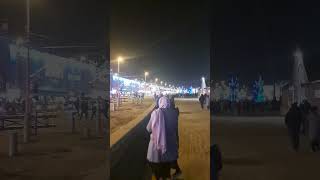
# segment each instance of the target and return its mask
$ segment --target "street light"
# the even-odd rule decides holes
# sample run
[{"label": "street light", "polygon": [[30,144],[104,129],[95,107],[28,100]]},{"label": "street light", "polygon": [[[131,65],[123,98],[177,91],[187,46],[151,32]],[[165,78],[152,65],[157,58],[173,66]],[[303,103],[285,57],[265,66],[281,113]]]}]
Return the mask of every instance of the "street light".
[{"label": "street light", "polygon": [[123,59],[120,55],[117,60],[118,64],[118,75],[120,72],[120,63],[123,62]]},{"label": "street light", "polygon": [[145,81],[146,83],[146,78],[149,74],[149,72],[146,72],[144,73],[145,77]]},{"label": "street light", "polygon": [[155,83],[157,83],[158,79],[159,78],[155,78]]},{"label": "street light", "polygon": [[167,86],[167,83],[165,81],[165,86]]},{"label": "street light", "polygon": [[162,86],[163,82],[163,81],[161,81],[160,83]]}]

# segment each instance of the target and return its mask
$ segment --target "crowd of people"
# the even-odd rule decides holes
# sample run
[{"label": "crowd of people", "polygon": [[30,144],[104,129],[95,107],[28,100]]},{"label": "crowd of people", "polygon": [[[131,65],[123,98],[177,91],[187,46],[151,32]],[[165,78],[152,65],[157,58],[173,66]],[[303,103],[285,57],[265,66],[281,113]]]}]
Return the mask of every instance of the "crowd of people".
[{"label": "crowd of people", "polygon": [[[178,164],[179,144],[178,126],[179,110],[175,105],[174,96],[168,97],[161,94],[155,98],[158,105],[153,111],[150,119],[148,124],[146,128],[150,135],[150,138],[147,155],[147,160],[150,167],[157,180],[164,180],[172,178],[175,179],[181,176],[182,172]],[[174,174],[171,174],[171,169],[175,170]]]},{"label": "crowd of people", "polygon": [[285,118],[285,123],[288,129],[288,133],[291,141],[292,146],[295,151],[298,151],[300,143],[300,135],[304,135],[308,137],[310,146],[313,152],[320,150],[319,139],[320,141],[320,115],[319,115],[317,106],[312,106],[309,102],[305,100],[301,104],[293,103],[286,115]]},{"label": "crowd of people", "polygon": [[144,93],[134,92],[132,95],[133,103],[140,104],[142,104],[144,99],[145,94]]},{"label": "crowd of people", "polygon": [[24,99],[20,98],[16,98],[12,100],[10,100],[6,98],[0,98],[0,114],[11,114],[24,113],[25,107],[25,103]]},{"label": "crowd of people", "polygon": [[[56,110],[61,103],[63,107],[59,107],[68,112],[69,108],[67,107],[71,106],[71,109],[75,110],[81,120],[83,116],[87,119],[89,118],[89,108],[92,111],[90,119],[92,119],[97,116],[98,105],[100,105],[100,109],[101,109],[103,114],[107,117],[108,113],[109,102],[105,99],[99,97],[96,99],[86,97],[83,92],[80,97],[74,97],[66,96],[59,100],[57,100],[57,97],[51,96],[33,97],[31,100],[31,106],[32,110],[40,110],[44,111],[49,110],[49,105],[54,104]],[[25,111],[25,100],[21,97],[10,100],[6,98],[2,97],[0,100],[0,113],[9,115],[16,114],[23,114]]]},{"label": "crowd of people", "polygon": [[231,113],[239,115],[244,114],[258,112],[264,112],[279,111],[280,109],[280,101],[274,98],[272,101],[257,102],[248,99],[236,101],[224,100],[215,100],[211,101],[211,106],[212,106],[211,110],[212,112],[217,114],[222,113]]}]

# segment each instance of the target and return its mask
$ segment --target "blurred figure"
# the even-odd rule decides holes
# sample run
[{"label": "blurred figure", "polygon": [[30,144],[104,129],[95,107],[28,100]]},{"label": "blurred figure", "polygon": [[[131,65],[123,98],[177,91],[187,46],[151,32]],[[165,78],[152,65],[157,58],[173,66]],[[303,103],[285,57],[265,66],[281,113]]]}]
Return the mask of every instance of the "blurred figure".
[{"label": "blurred figure", "polygon": [[85,119],[88,120],[88,107],[89,109],[88,104],[88,100],[85,96],[83,92],[81,95],[80,102],[81,100],[81,109],[80,120],[81,120],[83,115],[85,115]]},{"label": "blurred figure", "polygon": [[0,101],[0,115],[4,115],[6,112],[6,110],[5,110],[3,102]]},{"label": "blurred figure", "polygon": [[205,105],[208,111],[210,108],[210,98],[208,94],[205,94]]},{"label": "blurred figure", "polygon": [[78,96],[77,99],[73,102],[75,103],[73,103],[77,113],[79,116],[80,111],[79,106],[80,108],[80,99]]},{"label": "blurred figure", "polygon": [[297,151],[299,147],[299,138],[301,123],[302,120],[301,115],[300,109],[298,107],[297,103],[293,103],[291,107],[287,113],[285,117],[285,123],[288,129],[289,136],[291,140],[292,145],[294,150]]},{"label": "blurred figure", "polygon": [[204,108],[205,98],[205,97],[202,93],[199,98],[199,100],[202,110]]},{"label": "blurred figure", "polygon": [[319,145],[320,129],[320,119],[319,115],[317,111],[318,110],[316,106],[313,106],[308,113],[306,117],[306,118],[309,123],[309,135],[311,148],[313,152],[318,151],[320,147]]},{"label": "blurred figure", "polygon": [[97,108],[96,104],[93,100],[92,105],[92,109],[91,120],[93,120],[93,117],[98,117],[96,116]]},{"label": "blurred figure", "polygon": [[211,161],[210,159],[211,165],[211,180],[218,180],[219,174],[222,168],[222,156],[219,148],[218,145],[214,144],[214,145],[210,147],[210,155]]}]

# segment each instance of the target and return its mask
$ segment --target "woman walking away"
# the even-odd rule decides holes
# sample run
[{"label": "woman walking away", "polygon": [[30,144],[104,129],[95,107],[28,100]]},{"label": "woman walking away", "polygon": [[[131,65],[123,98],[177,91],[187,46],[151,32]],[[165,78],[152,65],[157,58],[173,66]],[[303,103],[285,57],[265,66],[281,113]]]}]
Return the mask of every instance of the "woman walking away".
[{"label": "woman walking away", "polygon": [[[170,169],[175,165],[177,165],[178,153],[178,112],[175,110],[170,108],[170,100],[166,97],[161,97],[159,100],[159,108],[154,110],[151,115],[150,121],[147,126],[147,130],[150,134],[150,140],[148,148],[147,159],[151,168],[153,173],[157,180],[165,180],[171,177],[170,173]],[[177,171],[179,170],[181,173],[180,168],[175,167]],[[176,172],[178,174],[179,172]]]},{"label": "woman walking away", "polygon": [[309,135],[312,151],[315,152],[319,150],[320,148],[319,144],[320,130],[320,118],[318,113],[317,112],[317,108],[318,107],[315,106],[311,107],[311,111],[307,114],[307,119],[309,123]]}]

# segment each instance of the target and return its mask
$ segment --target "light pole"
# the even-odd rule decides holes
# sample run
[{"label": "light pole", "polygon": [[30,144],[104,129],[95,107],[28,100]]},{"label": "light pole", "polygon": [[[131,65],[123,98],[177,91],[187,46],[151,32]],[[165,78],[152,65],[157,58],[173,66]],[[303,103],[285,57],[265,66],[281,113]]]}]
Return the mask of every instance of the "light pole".
[{"label": "light pole", "polygon": [[163,82],[163,81],[161,81],[160,83],[162,86]]},{"label": "light pole", "polygon": [[118,64],[118,75],[120,72],[120,64],[123,60],[123,59],[120,55],[117,60]]},{"label": "light pole", "polygon": [[[23,137],[24,143],[29,143],[29,137],[30,131],[29,127],[30,105],[30,56],[29,52],[30,30],[30,0],[26,0],[26,21],[27,19],[26,26],[26,37],[27,53],[26,72],[26,79],[25,98],[25,105],[24,124],[24,139]],[[36,124],[35,125],[36,127]]]},{"label": "light pole", "polygon": [[145,81],[146,83],[146,79],[149,74],[149,72],[146,72],[144,73],[145,77]]},{"label": "light pole", "polygon": [[158,79],[159,78],[155,78],[155,85],[157,83]]}]

